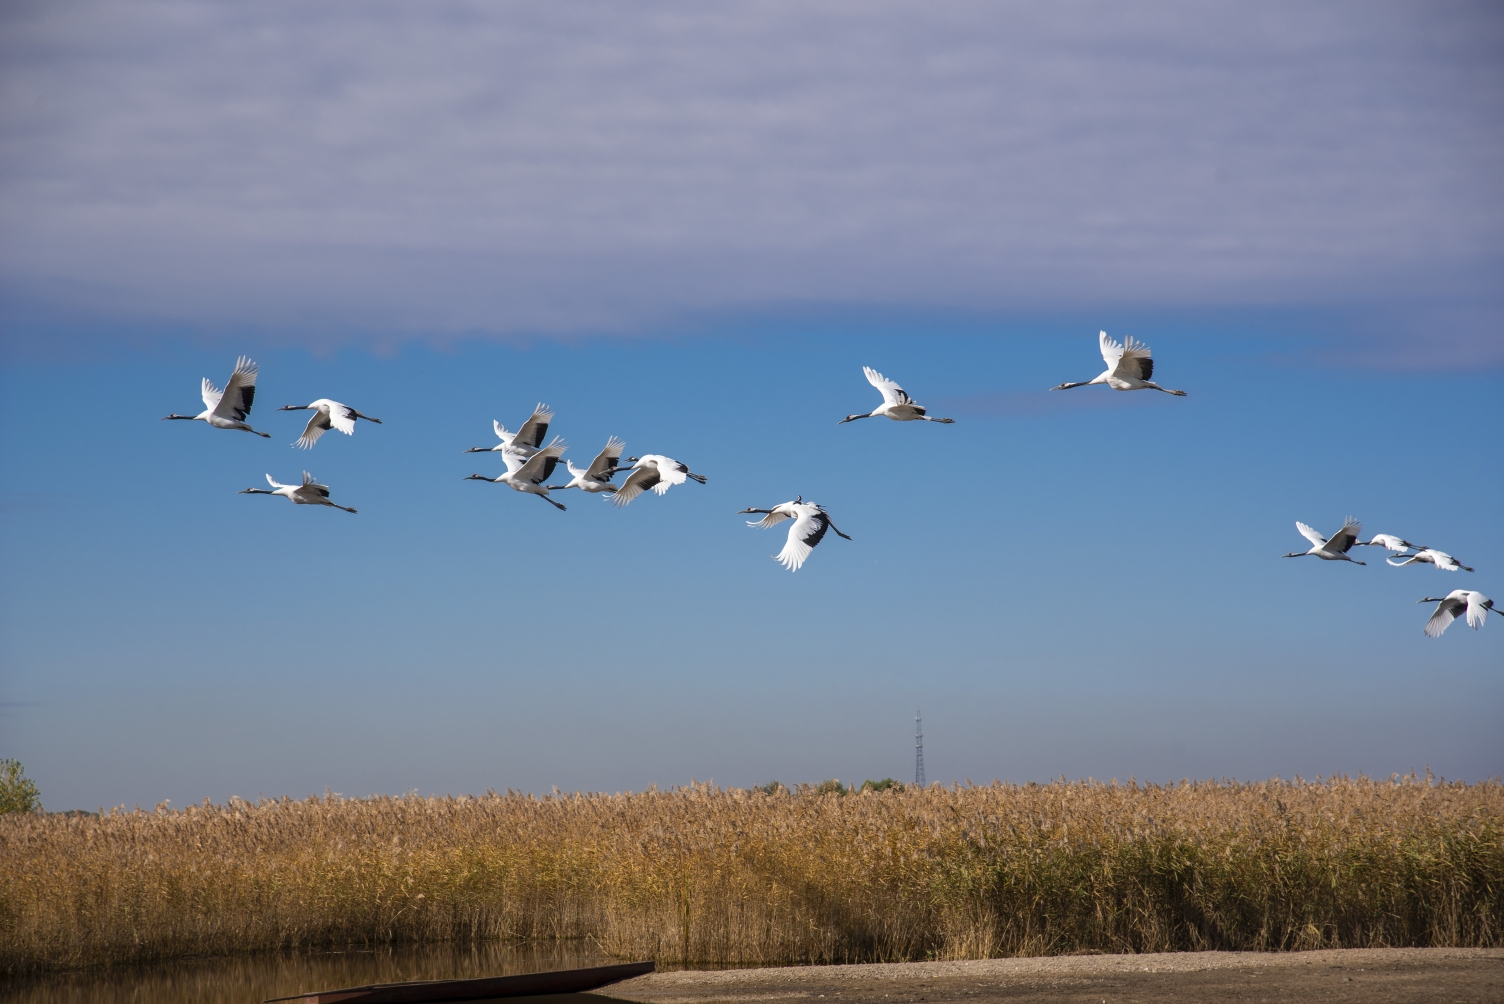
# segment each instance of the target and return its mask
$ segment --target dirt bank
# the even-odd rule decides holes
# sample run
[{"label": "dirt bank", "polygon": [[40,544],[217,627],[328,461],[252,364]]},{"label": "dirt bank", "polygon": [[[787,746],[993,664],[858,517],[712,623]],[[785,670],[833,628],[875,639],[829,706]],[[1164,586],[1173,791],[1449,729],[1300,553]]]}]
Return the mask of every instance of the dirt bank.
[{"label": "dirt bank", "polygon": [[696,1004],[825,998],[832,1004],[914,1004],[1025,1002],[1231,1001],[1408,1002],[1504,1002],[1504,949],[1434,949],[1331,950],[1294,953],[1194,953],[1078,956],[971,961],[703,971],[660,972],[610,987],[606,992],[612,998],[644,1004]]}]

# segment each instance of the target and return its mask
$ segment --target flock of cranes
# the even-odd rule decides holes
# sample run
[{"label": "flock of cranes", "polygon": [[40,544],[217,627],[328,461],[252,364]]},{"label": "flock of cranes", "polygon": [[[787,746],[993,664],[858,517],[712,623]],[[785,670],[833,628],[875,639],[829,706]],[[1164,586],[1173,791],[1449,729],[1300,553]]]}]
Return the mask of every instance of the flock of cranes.
[{"label": "flock of cranes", "polygon": [[[1378,546],[1392,552],[1402,560],[1386,555],[1386,563],[1398,568],[1417,563],[1432,565],[1439,570],[1474,572],[1473,568],[1462,564],[1450,554],[1436,549],[1411,543],[1403,538],[1389,534],[1374,534],[1369,541],[1361,541],[1362,528],[1360,521],[1348,516],[1340,529],[1329,537],[1325,537],[1313,528],[1299,521],[1295,523],[1297,530],[1313,545],[1307,550],[1287,553],[1284,558],[1314,556],[1325,561],[1345,561],[1360,565],[1367,563],[1351,557],[1349,553],[1354,546]],[[1483,625],[1489,611],[1494,609],[1494,601],[1477,590],[1456,589],[1442,597],[1426,597],[1417,602],[1439,604],[1422,630],[1430,637],[1439,637],[1455,619],[1465,613],[1467,625],[1476,630]]]},{"label": "flock of cranes", "polygon": [[[550,492],[573,489],[600,495],[620,509],[648,490],[660,496],[691,479],[703,485],[708,479],[677,460],[656,453],[628,457],[623,467],[624,441],[613,435],[584,469],[566,460],[569,482],[549,485],[569,444],[557,436],[545,443],[554,412],[541,402],[515,433],[493,420],[498,445],[470,448],[466,453],[499,453],[506,470],[497,477],[472,474],[464,479],[486,481],[539,497],[561,511],[567,507],[550,497]],[[1349,517],[1330,538],[1299,521],[1295,527],[1313,546],[1284,557],[1314,556],[1324,560],[1366,564],[1348,554],[1353,546],[1381,546],[1401,558],[1385,557],[1389,565],[1429,564],[1443,571],[1474,571],[1449,554],[1384,533],[1360,542],[1361,523]],[[769,508],[746,508],[740,514],[762,514],[747,526],[766,529],[791,520],[784,548],[773,558],[792,572],[798,570],[830,530],[846,540],[853,539],[835,527],[824,507],[801,497]],[[256,391],[257,365],[242,355],[222,391],[205,377],[201,389],[205,410],[196,415],[169,414],[167,419],[204,421],[212,427],[271,437],[247,424]],[[1120,344],[1101,331],[1098,346],[1107,369],[1092,380],[1061,383],[1051,391],[1101,384],[1118,391],[1153,390],[1184,398],[1186,391],[1165,388],[1151,380],[1155,364],[1148,346],[1129,337]],[[881,394],[882,403],[869,412],[846,415],[838,424],[869,418],[954,424],[954,419],[932,417],[898,383],[869,367],[862,367],[867,381]],[[331,399],[321,398],[304,405],[285,405],[279,411],[314,411],[294,447],[310,450],[330,428],[352,436],[358,419],[380,424],[380,420]],[[1495,604],[1480,592],[1458,589],[1441,598],[1427,597],[1418,602],[1439,604],[1423,629],[1427,635],[1438,638],[1459,615],[1476,630]],[[241,494],[281,495],[296,504],[329,506],[354,514],[357,510],[331,501],[329,488],[304,470],[300,485],[281,484],[266,474],[271,490],[247,487]],[[627,474],[619,484],[612,479],[623,471]]]}]

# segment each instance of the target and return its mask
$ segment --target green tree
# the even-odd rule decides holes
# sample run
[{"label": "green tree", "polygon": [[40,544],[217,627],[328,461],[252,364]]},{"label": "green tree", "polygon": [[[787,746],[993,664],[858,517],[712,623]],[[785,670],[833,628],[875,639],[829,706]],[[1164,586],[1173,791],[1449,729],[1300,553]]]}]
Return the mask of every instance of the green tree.
[{"label": "green tree", "polygon": [[870,779],[864,781],[859,790],[863,792],[869,791],[878,792],[892,790],[900,792],[904,790],[904,784],[889,776],[879,781],[874,781]]},{"label": "green tree", "polygon": [[41,811],[41,806],[39,789],[35,783],[26,777],[23,765],[16,759],[0,759],[0,814],[18,812]]},{"label": "green tree", "polygon": [[832,794],[843,796],[847,794],[848,790],[838,779],[831,779],[820,782],[816,789],[817,794],[823,795]]}]

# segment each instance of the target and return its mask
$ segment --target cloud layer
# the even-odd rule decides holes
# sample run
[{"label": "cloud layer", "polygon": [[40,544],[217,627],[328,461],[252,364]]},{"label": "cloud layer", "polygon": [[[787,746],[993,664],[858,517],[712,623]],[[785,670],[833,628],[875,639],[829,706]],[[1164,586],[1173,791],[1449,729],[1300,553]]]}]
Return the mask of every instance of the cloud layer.
[{"label": "cloud layer", "polygon": [[1490,300],[1504,244],[1504,16],[1495,5],[1114,4],[662,3],[235,4],[164,1],[12,4],[5,15],[1,258],[10,317],[88,316],[122,322],[431,334],[623,331],[680,317],[805,304],[933,306],[986,311],[1128,306],[1441,304]]}]

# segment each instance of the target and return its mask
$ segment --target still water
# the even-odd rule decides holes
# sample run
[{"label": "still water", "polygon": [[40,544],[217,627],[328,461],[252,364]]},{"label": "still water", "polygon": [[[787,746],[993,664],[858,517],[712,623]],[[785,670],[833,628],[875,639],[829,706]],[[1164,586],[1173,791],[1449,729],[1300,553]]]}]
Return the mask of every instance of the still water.
[{"label": "still water", "polygon": [[[112,969],[105,972],[51,976],[0,982],[0,1004],[255,1004],[268,998],[374,983],[507,975],[616,964],[625,960],[607,958],[588,942],[551,942],[540,945],[496,944],[337,951],[308,954],[272,954],[182,961]],[[565,1004],[577,995],[561,995],[548,998],[516,998],[512,1001],[537,1000]],[[595,994],[583,999],[591,1004],[610,1004],[610,998]]]}]

